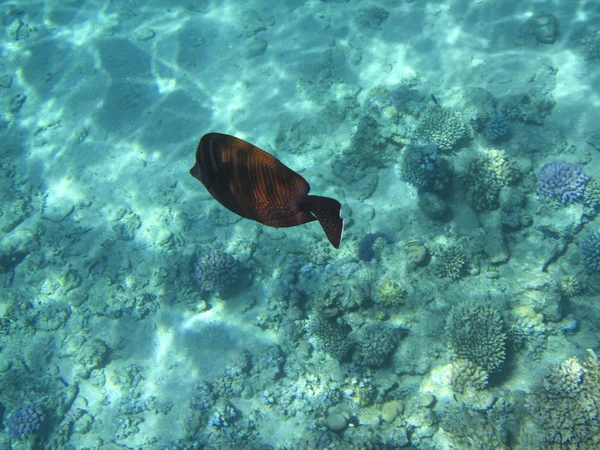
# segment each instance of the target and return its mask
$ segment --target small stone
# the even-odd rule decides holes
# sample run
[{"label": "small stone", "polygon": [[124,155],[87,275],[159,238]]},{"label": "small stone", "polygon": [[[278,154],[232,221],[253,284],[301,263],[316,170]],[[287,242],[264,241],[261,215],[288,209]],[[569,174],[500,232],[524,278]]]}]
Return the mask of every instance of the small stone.
[{"label": "small stone", "polygon": [[154,30],[153,29],[149,27],[142,28],[144,29],[139,30],[134,33],[134,38],[139,41],[146,41],[150,40],[154,38],[156,34]]}]

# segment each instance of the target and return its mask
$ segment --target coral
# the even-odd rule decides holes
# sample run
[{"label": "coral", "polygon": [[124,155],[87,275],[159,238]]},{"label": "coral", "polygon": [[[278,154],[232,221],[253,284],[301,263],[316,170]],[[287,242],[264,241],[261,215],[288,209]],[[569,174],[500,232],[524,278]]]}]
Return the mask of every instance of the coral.
[{"label": "coral", "polygon": [[8,420],[8,428],[11,438],[16,439],[25,439],[37,433],[45,417],[43,411],[39,405],[35,405],[31,403],[26,403],[11,416]]},{"label": "coral", "polygon": [[598,418],[600,406],[600,372],[597,357],[593,351],[588,349],[588,356],[582,363],[575,358],[570,358],[560,364],[550,367],[546,376],[536,388],[529,400],[529,408],[532,413],[535,422],[542,432],[543,448],[554,450],[569,448],[598,448],[600,432],[600,422]]},{"label": "coral", "polygon": [[424,146],[407,146],[404,150],[402,154],[399,166],[399,175],[402,180],[420,189],[438,191],[442,190],[450,183],[451,173],[447,161],[438,155],[438,147],[434,142]]},{"label": "coral", "polygon": [[385,279],[377,283],[375,290],[376,295],[374,300],[383,306],[392,307],[397,307],[403,305],[406,294],[406,290],[397,282],[393,280]]},{"label": "coral", "polygon": [[449,348],[455,358],[468,360],[490,373],[498,371],[502,368],[506,355],[505,349],[507,337],[502,318],[496,309],[490,306],[468,302],[463,305],[454,308],[450,316],[447,327],[449,339]]},{"label": "coral", "polygon": [[312,314],[307,323],[307,327],[309,334],[317,339],[321,349],[339,361],[342,361],[349,353],[351,349],[348,339],[349,332],[348,327],[341,325],[336,322],[322,318],[319,314]]},{"label": "coral", "polygon": [[452,368],[452,385],[454,392],[463,393],[469,390],[482,390],[486,388],[488,384],[488,372],[473,362],[467,359],[459,359],[454,362]]},{"label": "coral", "polygon": [[505,113],[501,111],[493,114],[487,124],[485,131],[485,135],[487,139],[491,141],[495,141],[499,140],[504,137],[508,134],[508,122],[507,117]]},{"label": "coral", "polygon": [[593,216],[597,213],[600,208],[600,184],[596,178],[592,176],[590,176],[584,192],[582,201],[584,206],[584,213],[588,216]]},{"label": "coral", "polygon": [[582,285],[576,277],[572,275],[568,275],[560,279],[559,284],[559,288],[562,294],[567,297],[572,297],[577,295],[581,293],[583,289]]},{"label": "coral", "polygon": [[434,259],[433,269],[435,274],[442,278],[450,278],[454,280],[460,278],[466,265],[466,256],[462,249],[457,245],[453,244],[447,245],[442,244],[433,249],[432,252]]},{"label": "coral", "polygon": [[376,256],[376,252],[374,247],[377,240],[382,240],[390,243],[391,239],[385,234],[381,232],[377,232],[375,233],[369,233],[362,238],[359,244],[358,253],[358,259],[365,261],[372,261]]},{"label": "coral", "polygon": [[364,327],[360,340],[360,342],[353,358],[368,367],[378,367],[383,365],[395,349],[399,339],[398,330],[388,326],[382,326],[378,324],[372,324]]},{"label": "coral", "polygon": [[212,293],[222,293],[235,284],[238,276],[238,263],[233,256],[220,250],[210,249],[207,254],[197,259],[193,266],[193,271],[194,277],[199,283],[201,290]]},{"label": "coral", "polygon": [[434,143],[438,146],[441,153],[450,154],[454,152],[456,146],[467,134],[467,130],[461,116],[458,112],[435,105],[427,109],[422,115],[412,134],[412,141],[425,144]]},{"label": "coral", "polygon": [[542,168],[539,175],[537,185],[537,192],[540,197],[545,197],[556,200],[564,204],[582,200],[589,178],[583,171],[581,166],[563,161],[546,163]]},{"label": "coral", "polygon": [[581,242],[580,249],[582,257],[587,268],[591,271],[600,272],[600,231],[593,231],[595,232],[590,232],[585,236]]},{"label": "coral", "polygon": [[471,206],[478,211],[495,209],[499,207],[499,196],[501,188],[507,185],[516,178],[516,170],[514,165],[511,161],[507,159],[503,151],[488,149],[480,152],[471,162],[468,166],[467,170],[462,179],[466,197]]}]

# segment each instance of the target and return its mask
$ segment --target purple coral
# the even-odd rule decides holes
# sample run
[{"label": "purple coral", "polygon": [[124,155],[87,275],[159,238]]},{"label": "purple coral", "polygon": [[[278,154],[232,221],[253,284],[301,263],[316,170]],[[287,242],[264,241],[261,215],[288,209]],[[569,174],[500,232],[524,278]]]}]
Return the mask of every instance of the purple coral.
[{"label": "purple coral", "polygon": [[577,201],[582,198],[589,178],[583,171],[581,166],[563,161],[546,163],[541,170],[538,178],[537,191],[538,195],[561,201],[563,203],[568,203]]},{"label": "purple coral", "polygon": [[11,438],[16,439],[22,439],[27,438],[34,434],[39,430],[40,426],[44,419],[44,415],[40,406],[30,403],[26,403],[11,416],[8,420],[8,428]]},{"label": "purple coral", "polygon": [[206,292],[223,293],[226,289],[234,284],[237,279],[238,273],[238,263],[233,256],[220,250],[211,249],[206,254],[195,261],[193,267],[193,273],[202,290]]}]

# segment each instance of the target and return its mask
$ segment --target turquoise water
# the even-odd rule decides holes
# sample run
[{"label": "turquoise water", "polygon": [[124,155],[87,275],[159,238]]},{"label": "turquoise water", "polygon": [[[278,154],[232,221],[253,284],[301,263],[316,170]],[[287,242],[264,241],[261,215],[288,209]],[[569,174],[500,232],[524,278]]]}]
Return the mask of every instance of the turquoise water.
[{"label": "turquoise water", "polygon": [[[597,448],[600,437],[600,369],[594,351],[598,351],[600,264],[599,118],[600,11],[593,2],[454,1],[164,2],[66,1],[0,2],[0,182],[3,204],[0,214],[0,449],[476,449]],[[272,154],[311,183],[311,193],[340,200],[346,227],[339,251],[330,246],[318,222],[277,230],[237,216],[221,206],[189,172],[200,137],[209,131],[235,135]]]}]

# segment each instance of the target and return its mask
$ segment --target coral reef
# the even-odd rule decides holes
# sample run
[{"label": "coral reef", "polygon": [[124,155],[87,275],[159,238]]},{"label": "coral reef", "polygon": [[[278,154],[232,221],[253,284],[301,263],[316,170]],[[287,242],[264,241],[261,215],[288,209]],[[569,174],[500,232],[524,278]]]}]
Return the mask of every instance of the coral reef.
[{"label": "coral reef", "polygon": [[395,349],[399,339],[399,331],[389,326],[382,326],[379,324],[372,324],[366,326],[362,331],[359,344],[355,353],[354,359],[364,365],[371,367],[378,367],[383,365],[387,360]]},{"label": "coral reef", "polygon": [[579,448],[597,448],[600,442],[600,422],[598,418],[600,406],[600,369],[597,357],[593,351],[588,349],[588,356],[582,363],[575,358],[569,358],[560,364],[550,367],[546,376],[538,386],[531,397],[528,405],[534,417],[535,422],[541,431],[544,448],[550,449]]},{"label": "coral reef", "polygon": [[37,433],[44,419],[44,413],[40,406],[32,403],[26,403],[11,416],[8,420],[8,428],[11,438],[16,439],[25,439]]},{"label": "coral reef", "polygon": [[446,160],[438,155],[438,146],[434,143],[430,143],[424,146],[412,145],[405,148],[402,154],[399,166],[399,175],[402,180],[420,189],[426,190],[441,191],[450,183],[451,173],[449,166]]},{"label": "coral reef", "polygon": [[201,290],[210,293],[222,293],[235,284],[238,276],[239,265],[233,256],[218,249],[210,249],[205,255],[198,258],[193,265],[193,274],[199,285]]},{"label": "coral reef", "polygon": [[537,185],[537,192],[540,197],[544,197],[562,202],[564,204],[582,200],[589,178],[583,171],[581,166],[563,161],[546,163],[542,168],[539,175]]},{"label": "coral reef", "polygon": [[454,308],[449,318],[447,327],[449,340],[449,348],[455,358],[468,360],[487,372],[492,373],[498,371],[502,368],[506,355],[506,341],[507,337],[504,327],[503,319],[495,308],[485,305],[469,302]]},{"label": "coral reef", "polygon": [[442,244],[437,246],[431,251],[434,258],[433,265],[433,270],[436,275],[442,278],[450,278],[453,280],[460,278],[466,266],[466,256],[463,250],[456,244]]},{"label": "coral reef", "polygon": [[581,255],[586,266],[591,271],[596,272],[600,272],[600,231],[593,231],[595,232],[590,232],[582,239],[580,246]]},{"label": "coral reef", "polygon": [[455,153],[457,144],[467,136],[467,129],[460,114],[455,111],[435,105],[427,109],[422,115],[411,136],[414,142],[422,144],[436,143],[441,153],[450,154]]},{"label": "coral reef", "polygon": [[503,111],[493,113],[487,124],[485,131],[485,137],[490,141],[497,141],[506,136],[509,130],[507,116]]},{"label": "coral reef", "polygon": [[474,209],[478,211],[495,209],[499,207],[499,196],[501,188],[513,181],[516,177],[516,170],[514,165],[511,161],[507,159],[503,151],[488,149],[480,152],[471,162],[468,166],[467,170],[462,179],[466,197],[469,203]]}]

